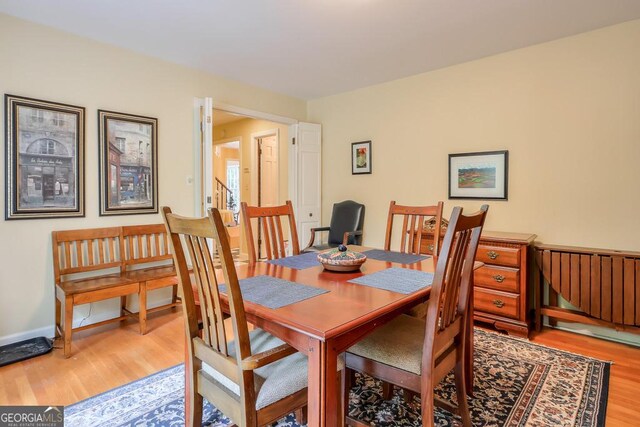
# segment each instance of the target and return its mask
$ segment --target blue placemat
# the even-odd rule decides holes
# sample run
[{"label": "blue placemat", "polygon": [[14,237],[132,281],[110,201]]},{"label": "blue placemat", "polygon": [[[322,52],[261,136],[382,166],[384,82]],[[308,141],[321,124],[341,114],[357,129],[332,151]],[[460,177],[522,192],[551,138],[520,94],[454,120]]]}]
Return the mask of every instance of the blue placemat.
[{"label": "blue placemat", "polygon": [[313,267],[320,265],[320,264],[317,260],[318,253],[311,252],[299,255],[291,256],[283,258],[271,260],[266,262],[273,264],[299,270],[305,269]]},{"label": "blue placemat", "polygon": [[359,277],[348,282],[406,294],[410,294],[423,288],[431,286],[434,277],[433,273],[416,270],[394,267]]},{"label": "blue placemat", "polygon": [[369,259],[373,259],[382,261],[398,263],[403,264],[410,264],[418,262],[426,259],[430,257],[429,255],[417,255],[408,253],[404,253],[392,251],[386,251],[377,249],[368,250],[363,252]]},{"label": "blue placemat", "polygon": [[[275,309],[298,302],[329,292],[328,290],[305,285],[265,275],[261,275],[245,279],[241,279],[239,282],[242,293],[243,299],[249,301],[259,304],[272,309]],[[219,287],[220,292],[226,292],[226,288],[225,284],[220,284]]]}]

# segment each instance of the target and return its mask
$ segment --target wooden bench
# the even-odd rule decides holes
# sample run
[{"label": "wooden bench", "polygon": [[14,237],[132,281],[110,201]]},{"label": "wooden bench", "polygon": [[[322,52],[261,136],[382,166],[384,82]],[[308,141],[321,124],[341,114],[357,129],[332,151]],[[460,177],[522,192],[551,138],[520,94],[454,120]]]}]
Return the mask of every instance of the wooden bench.
[{"label": "wooden bench", "polygon": [[[126,296],[138,293],[140,309],[138,314],[141,334],[146,333],[146,317],[148,312],[175,306],[177,302],[177,280],[170,253],[164,224],[157,224],[148,226],[131,226],[59,231],[52,232],[53,258],[56,302],[56,337],[62,336],[64,344],[64,356],[70,358],[72,333],[109,323],[123,320],[133,314],[126,309]],[[120,297],[120,316],[88,325],[72,328],[74,306],[113,298]],[[147,291],[173,285],[172,303],[151,310],[146,309],[146,302]]]}]

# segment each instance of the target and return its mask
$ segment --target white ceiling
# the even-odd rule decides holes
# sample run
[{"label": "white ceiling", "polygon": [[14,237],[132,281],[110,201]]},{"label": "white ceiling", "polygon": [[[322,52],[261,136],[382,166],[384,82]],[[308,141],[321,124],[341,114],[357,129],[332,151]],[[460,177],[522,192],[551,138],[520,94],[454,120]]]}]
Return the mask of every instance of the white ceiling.
[{"label": "white ceiling", "polygon": [[300,0],[99,0],[0,0],[0,11],[67,31],[303,99],[310,99],[338,93],[435,69],[629,20],[640,18],[640,0]]}]

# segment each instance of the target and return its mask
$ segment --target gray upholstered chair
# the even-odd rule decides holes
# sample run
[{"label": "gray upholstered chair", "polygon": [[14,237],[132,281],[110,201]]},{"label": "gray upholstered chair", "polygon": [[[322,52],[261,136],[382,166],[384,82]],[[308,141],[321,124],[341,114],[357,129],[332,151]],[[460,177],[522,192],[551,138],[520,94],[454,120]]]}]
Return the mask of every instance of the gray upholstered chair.
[{"label": "gray upholstered chair", "polygon": [[[438,260],[428,304],[426,320],[403,314],[369,335],[348,350],[345,357],[346,368],[343,376],[345,385],[344,401],[348,403],[353,377],[351,370],[359,371],[373,376],[389,384],[393,384],[421,395],[422,426],[434,426],[434,388],[453,368],[457,395],[458,409],[445,404],[447,410],[458,412],[465,426],[471,426],[470,416],[466,398],[465,376],[470,373],[466,372],[464,357],[468,328],[467,316],[476,251],[488,207],[484,205],[479,213],[469,216],[463,216],[461,207],[454,208]],[[355,420],[347,418],[349,425],[361,425]]]},{"label": "gray upholstered chair", "polygon": [[[344,245],[351,244],[362,245],[362,234],[364,219],[365,209],[364,205],[351,200],[347,200],[342,202],[334,204],[332,214],[330,225],[329,227],[320,227],[311,229],[311,237],[307,246],[302,252],[318,251],[336,247],[343,243]],[[315,244],[316,234],[325,231],[329,232],[327,244]]]}]

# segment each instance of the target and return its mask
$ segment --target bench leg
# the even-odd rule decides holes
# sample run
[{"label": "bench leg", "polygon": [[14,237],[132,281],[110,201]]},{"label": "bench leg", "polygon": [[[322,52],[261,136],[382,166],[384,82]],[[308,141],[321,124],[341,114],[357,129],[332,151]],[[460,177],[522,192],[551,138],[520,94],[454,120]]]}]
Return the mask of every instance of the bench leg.
[{"label": "bench leg", "polygon": [[120,315],[123,316],[126,314],[126,303],[127,301],[126,296],[122,296],[120,297],[121,303],[121,308]]},{"label": "bench leg", "polygon": [[72,326],[73,318],[73,297],[67,295],[65,298],[64,315],[63,344],[65,358],[69,358],[71,355]]},{"label": "bench leg", "polygon": [[[174,303],[174,305],[177,301],[178,287],[178,285],[174,285],[173,287],[172,285],[172,303]],[[175,308],[174,306],[173,308]]]},{"label": "bench leg", "polygon": [[146,283],[141,283],[139,293],[139,322],[140,334],[142,335],[146,334],[147,330],[147,324],[146,326],[147,318],[147,292]]}]

